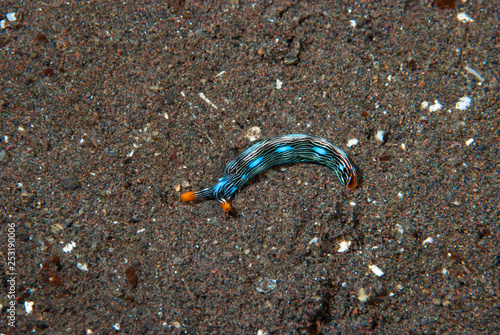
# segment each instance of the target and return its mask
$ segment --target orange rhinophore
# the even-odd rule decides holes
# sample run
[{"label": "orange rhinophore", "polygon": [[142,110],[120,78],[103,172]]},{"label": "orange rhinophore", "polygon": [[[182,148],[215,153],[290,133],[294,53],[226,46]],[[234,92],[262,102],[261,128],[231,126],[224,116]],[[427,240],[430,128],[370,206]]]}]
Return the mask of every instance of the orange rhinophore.
[{"label": "orange rhinophore", "polygon": [[228,200],[222,199],[221,206],[226,213],[229,213],[231,211],[231,207],[229,203],[226,201]]},{"label": "orange rhinophore", "polygon": [[191,191],[189,192],[187,192],[181,195],[181,200],[184,202],[186,202],[194,200],[198,198],[195,194],[195,192]]}]

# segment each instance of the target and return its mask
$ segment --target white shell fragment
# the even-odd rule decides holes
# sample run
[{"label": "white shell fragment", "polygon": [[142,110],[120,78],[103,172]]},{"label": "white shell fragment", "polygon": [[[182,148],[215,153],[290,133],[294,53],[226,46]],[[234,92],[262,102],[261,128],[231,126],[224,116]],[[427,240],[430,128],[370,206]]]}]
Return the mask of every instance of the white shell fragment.
[{"label": "white shell fragment", "polygon": [[25,302],[25,309],[27,314],[30,314],[33,310],[33,308],[34,302],[26,301]]},{"label": "white shell fragment", "polygon": [[364,288],[360,288],[358,291],[358,300],[362,302],[366,302],[368,300],[369,296],[366,292]]},{"label": "white shell fragment", "polygon": [[378,130],[375,136],[377,140],[378,140],[383,143],[384,143],[385,138],[384,140],[385,131],[381,130]]},{"label": "white shell fragment", "polygon": [[430,244],[434,242],[434,239],[432,237],[428,237],[427,239],[423,241],[422,245]]},{"label": "white shell fragment", "polygon": [[350,241],[343,240],[337,245],[339,245],[339,249],[338,247],[337,252],[342,253],[348,251],[350,246],[351,246],[352,242]]},{"label": "white shell fragment", "polygon": [[346,145],[348,146],[346,147],[350,147],[358,144],[359,143],[358,139],[354,138],[353,139],[349,139]]},{"label": "white shell fragment", "polygon": [[6,16],[7,19],[4,19],[0,20],[0,28],[3,29],[7,28],[8,27],[12,27],[12,25],[8,23],[17,21],[17,17],[15,12],[9,12],[11,13],[7,13]]},{"label": "white shell fragment", "polygon": [[281,80],[277,79],[276,82],[276,89],[278,89],[278,90],[282,88],[283,84],[283,82]]},{"label": "white shell fragment", "polygon": [[473,22],[474,20],[467,14],[463,12],[457,14],[457,18],[459,21],[468,23],[469,22]]},{"label": "white shell fragment", "polygon": [[319,241],[318,237],[313,237],[315,238],[312,238],[308,244],[310,245],[313,244],[317,243]]},{"label": "white shell fragment", "polygon": [[474,141],[474,139],[472,138],[468,140],[464,143],[468,146],[470,146]]},{"label": "white shell fragment", "polygon": [[62,248],[63,252],[68,253],[69,253],[76,247],[76,243],[72,241],[73,242],[68,243],[67,245]]},{"label": "white shell fragment", "polygon": [[17,20],[16,15],[16,13],[14,12],[10,12],[12,13],[8,13],[6,14],[7,20],[13,22],[11,21],[15,21]]},{"label": "white shell fragment", "polygon": [[466,96],[464,96],[460,98],[456,104],[455,108],[458,110],[465,110],[470,106],[472,99]]},{"label": "white shell fragment", "polygon": [[205,93],[200,92],[199,95],[199,97],[212,107],[212,108],[217,109],[219,108],[203,94]]},{"label": "white shell fragment", "polygon": [[433,105],[429,106],[429,110],[430,112],[434,112],[440,110],[443,106],[444,105],[440,104],[438,100],[435,100]]},{"label": "white shell fragment", "polygon": [[250,128],[246,131],[245,137],[251,142],[253,142],[261,138],[261,130],[259,127],[255,126]]},{"label": "white shell fragment", "polygon": [[81,270],[81,271],[88,272],[88,267],[86,263],[77,263],[77,268]]},{"label": "white shell fragment", "polygon": [[464,67],[465,71],[473,75],[476,79],[480,81],[481,83],[485,81],[485,78],[475,70],[471,67],[467,65],[467,66]]},{"label": "white shell fragment", "polygon": [[372,264],[368,266],[371,271],[377,276],[380,277],[384,275],[384,272],[377,266]]}]

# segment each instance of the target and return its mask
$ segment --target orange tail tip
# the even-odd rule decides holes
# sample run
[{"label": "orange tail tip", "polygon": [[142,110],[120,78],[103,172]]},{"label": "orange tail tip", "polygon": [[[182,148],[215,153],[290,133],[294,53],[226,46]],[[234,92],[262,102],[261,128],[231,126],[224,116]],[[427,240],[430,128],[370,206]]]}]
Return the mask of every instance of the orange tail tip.
[{"label": "orange tail tip", "polygon": [[198,198],[195,194],[195,192],[191,191],[189,192],[187,192],[181,195],[181,200],[184,202],[186,202],[194,200]]},{"label": "orange tail tip", "polygon": [[353,190],[357,185],[357,177],[353,174],[352,174],[350,179],[347,185],[346,186],[348,190]]},{"label": "orange tail tip", "polygon": [[221,203],[221,206],[226,213],[229,213],[231,211],[231,207],[230,204],[226,201],[228,200],[223,199]]}]

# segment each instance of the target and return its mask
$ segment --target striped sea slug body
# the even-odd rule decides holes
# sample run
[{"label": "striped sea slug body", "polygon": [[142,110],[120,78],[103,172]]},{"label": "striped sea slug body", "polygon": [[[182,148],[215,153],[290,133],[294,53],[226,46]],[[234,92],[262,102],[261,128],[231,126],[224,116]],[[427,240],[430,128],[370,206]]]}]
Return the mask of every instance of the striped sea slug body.
[{"label": "striped sea slug body", "polygon": [[228,201],[236,191],[257,174],[273,166],[284,164],[304,162],[320,164],[332,169],[341,182],[350,190],[354,189],[358,183],[355,170],[345,153],[340,149],[323,138],[300,134],[292,134],[277,137],[273,137],[255,144],[238,156],[226,166],[223,176],[216,185],[199,191],[183,193],[180,199],[185,202],[200,198],[215,198],[226,212],[230,211],[231,207]]}]

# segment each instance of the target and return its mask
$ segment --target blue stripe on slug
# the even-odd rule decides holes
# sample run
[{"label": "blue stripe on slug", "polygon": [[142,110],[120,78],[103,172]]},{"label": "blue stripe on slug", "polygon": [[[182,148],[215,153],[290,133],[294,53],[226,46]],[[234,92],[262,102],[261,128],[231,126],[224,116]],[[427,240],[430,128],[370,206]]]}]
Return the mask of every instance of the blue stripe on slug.
[{"label": "blue stripe on slug", "polygon": [[228,182],[224,179],[226,178],[221,178],[219,183],[216,184],[214,188],[214,193],[220,192],[218,191]]},{"label": "blue stripe on slug", "polygon": [[249,164],[249,168],[251,169],[255,167],[261,163],[264,157],[260,157],[258,158]]},{"label": "blue stripe on slug", "polygon": [[300,134],[294,134],[275,137],[256,143],[232,160],[224,170],[224,175],[215,186],[194,192],[187,192],[188,196],[180,197],[184,202],[200,198],[214,197],[226,212],[231,212],[231,207],[228,201],[239,188],[256,175],[275,165],[294,163],[313,163],[323,165],[331,169],[348,190],[354,189],[357,185],[357,179],[355,170],[346,154],[340,149],[323,138]]},{"label": "blue stripe on slug", "polygon": [[323,148],[319,147],[313,147],[312,149],[317,153],[321,155],[326,155],[327,151]]},{"label": "blue stripe on slug", "polygon": [[288,151],[293,150],[293,147],[289,146],[281,146],[283,147],[278,147],[276,150],[276,152],[280,153]]}]

